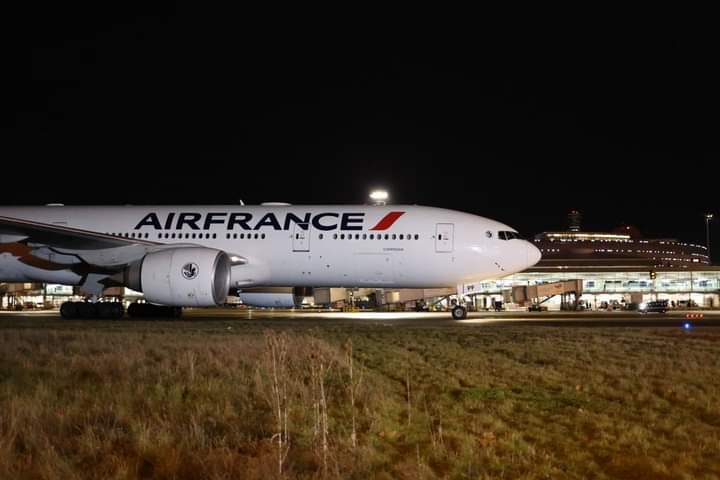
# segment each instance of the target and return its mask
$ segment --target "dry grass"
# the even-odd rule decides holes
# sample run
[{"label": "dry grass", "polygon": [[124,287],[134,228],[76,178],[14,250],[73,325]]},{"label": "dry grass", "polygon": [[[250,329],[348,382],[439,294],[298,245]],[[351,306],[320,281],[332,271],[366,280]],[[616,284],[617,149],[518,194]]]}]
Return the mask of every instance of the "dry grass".
[{"label": "dry grass", "polygon": [[[137,478],[404,478],[551,478],[708,479],[720,477],[720,329],[698,329],[689,333],[667,329],[597,329],[521,327],[452,327],[435,329],[353,326],[267,331],[256,323],[228,322],[37,324],[0,322],[0,478],[24,479]],[[284,345],[287,351],[282,364],[273,365],[272,345]],[[287,412],[286,428],[278,419],[283,407]],[[278,450],[278,432],[283,434],[283,451]]]}]

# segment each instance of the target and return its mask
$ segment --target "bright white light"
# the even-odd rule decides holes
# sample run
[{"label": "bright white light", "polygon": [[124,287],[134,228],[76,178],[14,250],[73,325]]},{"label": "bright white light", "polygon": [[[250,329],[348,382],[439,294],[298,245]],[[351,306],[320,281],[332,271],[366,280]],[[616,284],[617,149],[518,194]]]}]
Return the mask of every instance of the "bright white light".
[{"label": "bright white light", "polygon": [[376,190],[371,192],[370,197],[372,200],[377,201],[386,201],[389,197],[388,192],[384,190]]},{"label": "bright white light", "polygon": [[640,310],[645,310],[647,307],[647,303],[644,302],[640,304],[639,307]]}]

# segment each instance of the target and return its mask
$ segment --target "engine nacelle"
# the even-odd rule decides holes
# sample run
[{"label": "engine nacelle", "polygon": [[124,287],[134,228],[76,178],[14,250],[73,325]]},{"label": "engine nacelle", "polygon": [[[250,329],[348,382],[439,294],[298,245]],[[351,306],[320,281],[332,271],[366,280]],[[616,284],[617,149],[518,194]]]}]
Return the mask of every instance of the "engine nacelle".
[{"label": "engine nacelle", "polygon": [[149,253],[141,261],[127,269],[124,276],[124,282],[129,288],[143,292],[147,301],[168,306],[215,306],[224,303],[229,291],[231,266],[231,261],[226,253],[214,249],[198,247],[178,247]]},{"label": "engine nacelle", "polygon": [[238,293],[238,297],[244,304],[259,307],[294,308],[300,306],[304,297],[312,295],[312,289],[308,288],[294,287],[296,288],[289,287],[285,288],[281,287],[273,287],[269,288],[255,288],[245,289]]}]

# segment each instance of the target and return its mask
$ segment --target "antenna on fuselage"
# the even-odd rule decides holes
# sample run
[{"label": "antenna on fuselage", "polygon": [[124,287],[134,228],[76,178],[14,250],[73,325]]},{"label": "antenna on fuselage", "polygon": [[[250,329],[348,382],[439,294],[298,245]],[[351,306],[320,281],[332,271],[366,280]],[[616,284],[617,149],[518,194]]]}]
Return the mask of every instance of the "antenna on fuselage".
[{"label": "antenna on fuselage", "polygon": [[239,202],[241,206],[244,206],[245,205],[242,199],[240,199]]}]

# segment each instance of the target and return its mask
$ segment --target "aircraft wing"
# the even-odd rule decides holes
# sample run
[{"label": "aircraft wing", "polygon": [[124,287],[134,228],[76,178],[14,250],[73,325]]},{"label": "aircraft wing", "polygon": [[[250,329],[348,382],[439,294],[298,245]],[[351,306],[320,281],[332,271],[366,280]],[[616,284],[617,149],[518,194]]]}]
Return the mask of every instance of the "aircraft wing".
[{"label": "aircraft wing", "polygon": [[[197,247],[202,245],[190,243],[175,243],[169,244],[151,241],[145,239],[121,237],[54,224],[41,223],[22,219],[0,216],[0,243],[23,243],[27,249],[26,253],[43,259],[59,261],[63,263],[75,263],[79,261],[106,269],[115,270],[140,259],[150,252],[179,247]],[[233,265],[243,265],[249,262],[246,258],[231,252],[227,252]]]},{"label": "aircraft wing", "polygon": [[0,243],[6,243],[1,240],[4,235],[16,241],[23,241],[27,243],[44,245],[55,248],[77,250],[90,250],[107,249],[137,245],[152,246],[163,245],[159,243],[137,238],[127,238],[114,236],[68,227],[64,225],[43,223],[8,217],[0,216]]},{"label": "aircraft wing", "polygon": [[[35,278],[46,278],[50,281],[64,282],[56,277],[57,272],[69,272],[82,278],[81,285],[85,293],[100,295],[105,287],[115,285],[109,280],[113,274],[121,272],[128,266],[142,259],[149,253],[167,249],[182,247],[198,247],[202,245],[178,243],[168,244],[150,241],[146,239],[121,237],[55,224],[50,224],[3,216],[0,216],[0,253],[9,252],[17,259],[22,268],[35,269]],[[232,266],[248,264],[247,258],[229,253]],[[37,273],[38,269],[47,273]]]}]

